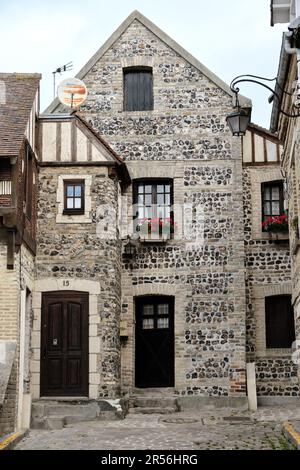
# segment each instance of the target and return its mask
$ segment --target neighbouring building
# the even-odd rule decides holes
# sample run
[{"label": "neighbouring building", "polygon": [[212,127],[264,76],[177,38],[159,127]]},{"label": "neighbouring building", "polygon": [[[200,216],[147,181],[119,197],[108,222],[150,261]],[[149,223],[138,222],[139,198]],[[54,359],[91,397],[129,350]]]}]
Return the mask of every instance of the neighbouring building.
[{"label": "neighbouring building", "polygon": [[[245,253],[247,310],[246,315],[247,340],[246,344],[247,352],[247,362],[255,362],[257,394],[261,403],[266,403],[276,397],[299,397],[299,381],[297,375],[297,366],[292,359],[292,345],[295,339],[294,317],[291,300],[292,288],[290,251],[289,246],[289,234],[285,220],[284,178],[281,167],[282,146],[280,140],[272,133],[251,123],[243,140],[243,177]],[[268,231],[266,227],[272,228],[267,222],[283,215],[283,231],[277,231],[275,226],[272,231]]]},{"label": "neighbouring building", "polygon": [[[223,405],[247,406],[246,362],[256,362],[257,395],[266,401],[270,397],[299,397],[299,384],[296,367],[291,360],[291,344],[294,340],[291,273],[288,232],[273,234],[267,227],[269,217],[285,215],[284,179],[281,169],[282,142],[272,133],[251,123],[244,139],[232,137],[225,118],[233,110],[234,100],[229,87],[144,16],[134,11],[77,75],[88,87],[88,99],[79,111],[71,113],[55,100],[39,118],[37,141],[38,172],[36,246],[30,348],[30,396],[34,400],[33,415],[35,426],[47,427],[47,403],[57,407],[56,398],[73,397],[80,409],[83,397],[91,403],[120,398],[134,407],[137,395],[147,397],[161,395],[185,408],[211,402]],[[251,102],[241,96],[241,104],[251,112]]]}]

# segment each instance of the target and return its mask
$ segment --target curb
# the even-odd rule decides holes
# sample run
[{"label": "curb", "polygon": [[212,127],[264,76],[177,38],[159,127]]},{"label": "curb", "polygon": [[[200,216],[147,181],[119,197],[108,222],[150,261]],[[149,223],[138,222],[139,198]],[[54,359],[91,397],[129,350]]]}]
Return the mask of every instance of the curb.
[{"label": "curb", "polygon": [[287,439],[294,445],[295,445],[297,450],[300,450],[300,435],[294,428],[292,423],[288,421],[286,422],[284,422],[282,426],[283,428],[283,432]]},{"label": "curb", "polygon": [[27,434],[30,430],[25,430],[23,431],[15,432],[0,439],[0,451],[5,450],[12,450],[16,444],[22,440]]}]

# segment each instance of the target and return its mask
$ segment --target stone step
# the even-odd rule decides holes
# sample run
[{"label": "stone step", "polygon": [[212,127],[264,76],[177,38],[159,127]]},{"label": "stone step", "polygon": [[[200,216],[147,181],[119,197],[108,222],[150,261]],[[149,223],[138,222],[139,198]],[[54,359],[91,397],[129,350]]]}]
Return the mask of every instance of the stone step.
[{"label": "stone step", "polygon": [[161,408],[168,407],[177,407],[177,403],[176,399],[172,398],[158,397],[136,397],[131,402],[133,407],[140,407],[153,408],[157,407]]},{"label": "stone step", "polygon": [[133,396],[136,397],[157,397],[172,398],[176,398],[174,394],[174,388],[167,387],[169,388],[144,388],[140,389],[136,388],[133,391]]},{"label": "stone step", "polygon": [[178,411],[179,410],[175,407],[167,406],[169,407],[135,407],[129,408],[129,414],[169,414],[174,413]]}]

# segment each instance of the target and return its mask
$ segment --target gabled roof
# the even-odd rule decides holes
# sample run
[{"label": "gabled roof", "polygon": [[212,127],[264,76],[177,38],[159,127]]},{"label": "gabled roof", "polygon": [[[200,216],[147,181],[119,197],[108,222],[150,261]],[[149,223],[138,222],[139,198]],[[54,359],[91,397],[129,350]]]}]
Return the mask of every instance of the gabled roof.
[{"label": "gabled roof", "polygon": [[131,178],[129,174],[127,166],[123,159],[119,156],[106,140],[97,132],[79,112],[75,112],[74,114],[77,120],[79,120],[89,131],[109,152],[112,156],[115,162],[117,170],[119,172],[121,179],[126,183],[131,183]]},{"label": "gabled roof", "polygon": [[3,73],[2,73],[0,73],[0,156],[18,156],[21,147],[33,104],[35,99],[41,77],[40,74]]},{"label": "gabled roof", "polygon": [[[202,73],[210,80],[229,95],[234,96],[228,85],[207,68],[199,61],[176,42],[147,18],[135,9],[102,46],[79,72],[76,77],[80,79],[83,79],[91,69],[121,36],[132,23],[137,20],[142,24],[162,41],[188,62]],[[45,111],[45,113],[53,113],[60,104],[58,99],[56,98]],[[240,95],[239,96],[241,106],[252,107],[251,100]]]}]

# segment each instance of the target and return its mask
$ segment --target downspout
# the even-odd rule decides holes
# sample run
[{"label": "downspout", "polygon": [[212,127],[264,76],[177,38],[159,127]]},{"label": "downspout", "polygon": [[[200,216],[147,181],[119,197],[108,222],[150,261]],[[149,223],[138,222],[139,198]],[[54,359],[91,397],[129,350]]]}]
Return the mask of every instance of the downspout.
[{"label": "downspout", "polygon": [[22,250],[20,247],[19,258],[19,278],[20,300],[20,306],[19,329],[19,372],[18,395],[18,403],[17,426],[18,430],[22,429],[23,413],[24,384],[24,374],[25,352],[25,338],[26,316],[26,289],[22,277]]}]

